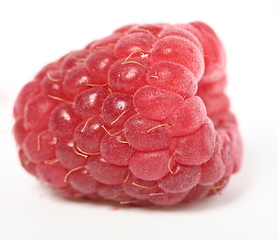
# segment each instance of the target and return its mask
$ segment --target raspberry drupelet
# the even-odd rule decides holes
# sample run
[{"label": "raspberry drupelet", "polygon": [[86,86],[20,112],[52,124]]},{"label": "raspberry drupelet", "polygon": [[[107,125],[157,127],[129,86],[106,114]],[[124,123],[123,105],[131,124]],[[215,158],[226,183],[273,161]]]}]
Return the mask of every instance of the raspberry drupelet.
[{"label": "raspberry drupelet", "polygon": [[225,68],[226,60],[223,46],[213,30],[203,22],[192,22],[187,24],[132,24],[121,27],[108,36],[90,43],[83,49],[71,52],[42,68],[32,81],[26,84],[18,95],[14,108],[15,125],[14,134],[22,166],[31,174],[49,185],[60,194],[72,198],[83,197],[96,200],[113,201],[141,206],[154,205],[168,206],[180,203],[190,203],[218,193],[226,186],[231,175],[237,172],[240,168],[242,156],[242,145],[236,117],[230,110],[230,102],[224,91],[227,83]]}]

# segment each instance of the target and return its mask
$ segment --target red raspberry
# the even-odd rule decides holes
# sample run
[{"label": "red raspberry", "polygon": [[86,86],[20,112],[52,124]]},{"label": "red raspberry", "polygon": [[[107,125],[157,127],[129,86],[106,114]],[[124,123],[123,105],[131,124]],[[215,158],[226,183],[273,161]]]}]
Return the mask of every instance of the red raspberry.
[{"label": "red raspberry", "polygon": [[85,197],[98,200],[102,199],[143,206],[150,205],[172,205],[182,202],[187,203],[199,200],[219,192],[227,183],[231,175],[240,169],[242,150],[241,140],[235,116],[231,113],[229,100],[224,91],[227,81],[225,70],[225,56],[222,44],[212,29],[202,22],[193,22],[188,24],[151,24],[123,26],[107,37],[92,42],[83,49],[69,53],[56,61],[45,66],[20,92],[14,107],[14,116],[16,120],[14,127],[15,140],[19,148],[19,155],[22,165],[29,173],[46,182],[58,192],[68,197]]}]

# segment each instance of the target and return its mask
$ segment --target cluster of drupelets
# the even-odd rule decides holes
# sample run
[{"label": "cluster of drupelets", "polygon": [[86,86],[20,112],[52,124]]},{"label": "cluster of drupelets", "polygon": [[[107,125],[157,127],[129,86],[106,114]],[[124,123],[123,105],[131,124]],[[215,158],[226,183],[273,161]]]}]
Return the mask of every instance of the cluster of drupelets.
[{"label": "cluster of drupelets", "polygon": [[93,42],[81,50],[71,52],[55,62],[47,65],[35,76],[34,80],[26,84],[18,96],[14,110],[16,121],[14,128],[15,137],[19,148],[19,155],[23,166],[26,170],[64,195],[70,197],[87,197],[93,199],[103,199],[139,205],[171,205],[181,202],[192,202],[217,193],[226,185],[231,174],[237,171],[240,166],[242,149],[236,119],[229,109],[230,105],[224,90],[227,81],[225,71],[225,54],[221,43],[211,28],[199,21],[187,24],[173,25],[165,24],[124,26],[105,38]]}]

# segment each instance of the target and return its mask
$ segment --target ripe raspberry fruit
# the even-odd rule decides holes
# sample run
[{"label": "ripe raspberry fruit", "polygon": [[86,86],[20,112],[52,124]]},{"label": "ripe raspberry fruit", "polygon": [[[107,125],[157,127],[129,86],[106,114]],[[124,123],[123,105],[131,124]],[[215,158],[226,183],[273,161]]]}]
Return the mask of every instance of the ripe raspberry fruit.
[{"label": "ripe raspberry fruit", "polygon": [[56,61],[45,66],[32,80],[23,87],[17,98],[14,109],[15,124],[14,133],[22,166],[31,174],[50,185],[54,190],[67,197],[86,197],[90,199],[114,201],[142,206],[151,205],[161,205],[165,206],[196,201],[217,193],[225,187],[231,175],[240,169],[242,150],[241,140],[235,116],[231,113],[229,100],[224,91],[227,81],[225,70],[225,56],[222,44],[212,29],[201,21],[186,24],[152,24],[123,26],[107,37],[92,42],[83,49],[71,52]]}]

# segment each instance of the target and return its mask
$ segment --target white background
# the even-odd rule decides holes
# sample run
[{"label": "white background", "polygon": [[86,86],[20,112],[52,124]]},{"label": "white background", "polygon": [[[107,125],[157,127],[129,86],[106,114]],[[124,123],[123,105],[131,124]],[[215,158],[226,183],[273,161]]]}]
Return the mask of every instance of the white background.
[{"label": "white background", "polygon": [[[0,239],[52,240],[61,239],[71,240],[76,239],[185,239],[212,240],[278,239],[278,110],[277,106],[278,56],[278,8],[276,0],[235,0],[231,1],[215,0],[193,0],[189,1],[163,0],[108,1],[102,0],[54,1],[10,0],[0,2],[0,151],[1,155],[0,176]],[[17,156],[11,128],[13,124],[12,111],[14,100],[24,83],[30,80],[43,65],[55,60],[67,52],[81,48],[94,39],[106,36],[120,26],[130,23],[153,23],[157,22],[186,23],[195,20],[204,21],[215,30],[225,45],[228,62],[227,68],[229,83],[227,90],[232,102],[232,108],[238,117],[245,147],[244,161],[240,172],[232,177],[228,187],[224,190],[221,196],[215,196],[198,203],[186,206],[139,208],[82,201],[71,201],[60,198],[22,169]]]}]

